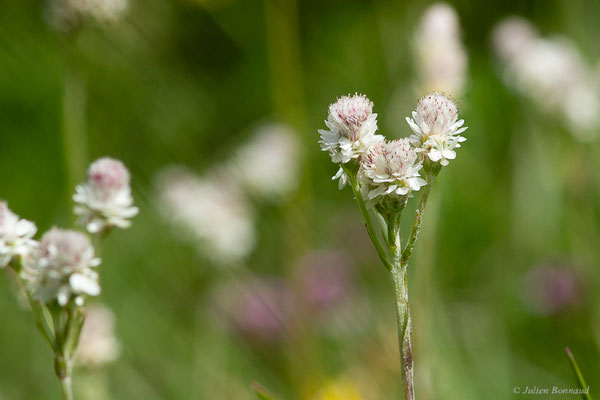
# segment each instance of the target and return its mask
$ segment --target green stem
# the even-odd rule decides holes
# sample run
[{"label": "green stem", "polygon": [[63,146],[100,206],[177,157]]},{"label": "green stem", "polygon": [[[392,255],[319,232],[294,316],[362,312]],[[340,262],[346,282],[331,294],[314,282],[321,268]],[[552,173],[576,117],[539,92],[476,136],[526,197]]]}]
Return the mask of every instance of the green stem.
[{"label": "green stem", "polygon": [[582,393],[582,397],[588,400],[593,400],[589,392],[589,386],[587,385],[582,373],[570,349],[566,346],[565,351],[567,356],[570,362],[574,372],[577,377],[579,381],[580,386],[584,393]]},{"label": "green stem", "polygon": [[55,357],[55,372],[60,384],[63,400],[72,400],[74,399],[72,387],[72,362],[67,358],[63,355],[57,354]]},{"label": "green stem", "polygon": [[414,367],[412,349],[412,324],[408,299],[407,268],[397,263],[396,262],[392,269],[392,277],[393,277],[396,300],[398,331],[402,379],[404,390],[405,400],[414,400],[415,397],[414,392],[413,371]]},{"label": "green stem", "polygon": [[86,92],[85,85],[81,77],[75,69],[71,60],[67,60],[67,64],[64,79],[62,135],[62,147],[66,180],[66,189],[69,200],[70,200],[74,187],[83,177],[86,165],[87,151],[87,141],[85,125],[86,115]]},{"label": "green stem", "polygon": [[392,267],[387,255],[377,234],[372,220],[361,193],[356,174],[351,171],[345,169],[345,171],[348,176],[357,203],[365,221],[366,228],[370,238],[373,243],[380,258],[387,270],[391,271]]},{"label": "green stem", "polygon": [[413,225],[411,229],[410,235],[406,245],[403,251],[402,250],[401,265],[406,268],[411,257],[414,246],[420,232],[422,225],[422,214],[424,210],[428,200],[433,179],[423,188],[423,193],[419,204],[416,211],[416,216]]}]

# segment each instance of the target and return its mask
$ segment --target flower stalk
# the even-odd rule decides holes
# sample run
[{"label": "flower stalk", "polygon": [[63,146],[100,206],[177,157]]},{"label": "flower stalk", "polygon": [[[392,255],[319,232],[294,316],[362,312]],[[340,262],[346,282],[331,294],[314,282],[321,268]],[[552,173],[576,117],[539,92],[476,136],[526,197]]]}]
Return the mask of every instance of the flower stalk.
[{"label": "flower stalk", "polygon": [[[415,400],[413,376],[414,366],[412,347],[412,323],[408,293],[408,266],[422,226],[422,217],[429,198],[432,184],[443,167],[456,158],[456,150],[467,139],[460,135],[465,131],[464,120],[459,120],[456,102],[442,93],[432,92],[420,99],[411,118],[406,119],[413,133],[409,138],[387,141],[383,136],[375,134],[377,130],[376,114],[372,112],[373,105],[364,95],[344,96],[330,106],[328,118],[325,122],[329,130],[320,130],[322,151],[328,151],[333,162],[340,165],[340,169],[333,179],[339,179],[339,188],[349,183],[364,220],[367,231],[380,259],[392,277],[395,292],[402,381],[405,400]],[[401,215],[410,199],[417,192],[422,192],[406,243],[403,248],[401,230]],[[375,213],[381,229],[376,228],[370,213],[370,209]],[[377,233],[381,231],[382,240]]]}]

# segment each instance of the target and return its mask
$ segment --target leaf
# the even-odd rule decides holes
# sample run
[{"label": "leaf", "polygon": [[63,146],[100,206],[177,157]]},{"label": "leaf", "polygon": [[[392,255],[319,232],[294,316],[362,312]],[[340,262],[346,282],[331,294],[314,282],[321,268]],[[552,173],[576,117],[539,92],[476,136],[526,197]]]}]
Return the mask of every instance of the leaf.
[{"label": "leaf", "polygon": [[257,382],[253,382],[252,384],[252,388],[255,394],[259,400],[279,400],[276,396],[271,393],[265,388]]},{"label": "leaf", "polygon": [[587,385],[579,367],[570,349],[566,346],[565,351],[575,374],[578,379],[580,386],[582,390],[582,397],[588,400],[592,400],[592,399],[589,393],[589,386]]}]

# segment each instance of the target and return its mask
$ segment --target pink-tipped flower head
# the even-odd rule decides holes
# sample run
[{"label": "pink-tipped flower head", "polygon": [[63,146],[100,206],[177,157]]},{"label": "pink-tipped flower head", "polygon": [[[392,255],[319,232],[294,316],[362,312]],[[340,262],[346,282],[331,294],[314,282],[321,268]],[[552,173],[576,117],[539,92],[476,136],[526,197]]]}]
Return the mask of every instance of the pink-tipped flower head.
[{"label": "pink-tipped flower head", "polygon": [[451,98],[440,92],[432,92],[421,98],[418,102],[416,111],[413,111],[412,118],[405,118],[414,133],[410,138],[411,143],[421,152],[427,155],[431,161],[438,162],[443,166],[448,165],[448,160],[454,159],[456,155],[454,148],[460,147],[460,143],[467,139],[459,135],[468,128],[463,126],[464,120],[458,120],[458,110],[456,102]]},{"label": "pink-tipped flower head", "polygon": [[86,184],[77,186],[75,194],[73,198],[76,204],[74,211],[80,218],[80,223],[86,226],[87,230],[92,233],[96,233],[112,227],[126,228],[131,225],[129,219],[137,215],[138,209],[133,206],[133,199],[131,193],[129,172],[122,162],[105,156],[91,164],[88,171],[88,180]]},{"label": "pink-tipped flower head", "polygon": [[107,157],[104,157],[91,164],[88,171],[88,182],[91,188],[100,199],[109,199],[118,195],[121,191],[125,190],[129,187],[130,177],[129,171],[121,161]]},{"label": "pink-tipped flower head", "polygon": [[36,243],[32,238],[35,234],[37,230],[36,226],[31,222],[20,218],[10,210],[5,202],[0,202],[0,268],[4,267],[10,262],[12,258],[17,256],[21,257],[25,256],[35,247]]},{"label": "pink-tipped flower head", "polygon": [[421,163],[417,163],[417,152],[411,145],[408,138],[397,140],[378,143],[372,146],[365,154],[362,159],[360,173],[361,178],[364,183],[370,205],[376,204],[388,197],[395,197],[408,195],[412,191],[417,191],[427,183],[420,177],[419,171],[422,167]]},{"label": "pink-tipped flower head", "polygon": [[343,96],[329,106],[328,118],[325,123],[329,130],[319,129],[321,137],[320,143],[323,151],[328,151],[334,163],[346,163],[361,156],[371,145],[383,140],[382,135],[376,135],[377,127],[377,114],[373,113],[373,103],[364,95],[356,94],[352,96]]},{"label": "pink-tipped flower head", "polygon": [[56,299],[59,305],[64,306],[74,296],[77,303],[83,302],[81,295],[86,294],[94,296],[100,294],[100,287],[98,281],[98,274],[92,269],[100,264],[100,260],[94,256],[94,250],[87,236],[77,231],[54,228],[43,235],[38,247],[26,260],[24,274],[34,298],[48,304]]}]

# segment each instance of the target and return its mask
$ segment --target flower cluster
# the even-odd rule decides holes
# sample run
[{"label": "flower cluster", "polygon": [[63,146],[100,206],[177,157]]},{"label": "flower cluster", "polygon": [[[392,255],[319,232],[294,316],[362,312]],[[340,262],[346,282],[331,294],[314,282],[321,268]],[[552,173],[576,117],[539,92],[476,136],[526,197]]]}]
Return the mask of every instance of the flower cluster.
[{"label": "flower cluster", "polygon": [[519,17],[511,17],[501,22],[494,28],[493,35],[494,49],[500,61],[507,84],[529,99],[542,110],[562,116],[567,126],[577,139],[584,141],[596,138],[600,125],[600,95],[591,69],[573,43],[566,38],[558,36],[547,38],[541,37],[535,27],[528,21]]},{"label": "flower cluster", "polygon": [[466,139],[460,135],[468,128],[463,127],[464,120],[458,120],[458,108],[454,100],[440,92],[432,92],[420,99],[411,118],[405,118],[414,134],[407,138],[387,142],[383,136],[374,134],[377,128],[376,114],[372,113],[372,103],[363,95],[345,96],[340,98],[329,107],[329,114],[326,124],[330,131],[320,130],[321,138],[320,144],[323,150],[330,152],[332,161],[342,166],[334,178],[340,178],[340,188],[346,183],[347,177],[343,165],[351,160],[356,160],[359,165],[358,177],[366,194],[369,207],[377,204],[388,198],[397,198],[410,195],[412,191],[417,191],[428,182],[421,178],[419,172],[426,162],[445,166],[456,157],[455,149]]},{"label": "flower cluster", "polygon": [[[155,185],[160,208],[166,220],[173,225],[176,238],[185,240],[197,245],[198,252],[220,266],[236,266],[243,262],[255,247],[257,234],[254,217],[254,204],[262,201],[272,203],[281,202],[290,196],[298,186],[302,154],[302,146],[295,131],[289,125],[275,122],[258,126],[249,139],[233,152],[232,156],[224,162],[213,166],[203,173],[198,174],[181,165],[162,168],[157,174]],[[182,231],[189,233],[182,235]]]},{"label": "flower cluster", "polygon": [[21,219],[8,208],[6,202],[0,202],[0,268],[4,267],[10,262],[13,257],[24,257],[34,248],[36,242],[32,239],[37,230],[36,225],[26,219]]},{"label": "flower cluster", "polygon": [[[100,263],[100,259],[95,256],[95,251],[88,236],[77,231],[54,228],[43,234],[39,242],[33,239],[37,229],[32,222],[20,218],[10,210],[5,202],[0,202],[0,267],[4,267],[13,259],[18,257],[18,263],[13,266],[24,281],[33,299],[43,304],[56,303],[63,307],[72,300],[80,306],[83,302],[83,295],[97,296],[100,292],[100,287],[95,269]],[[129,173],[122,162],[108,158],[102,158],[91,164],[88,175],[88,183],[77,187],[74,197],[76,204],[74,211],[87,228],[90,233],[97,234],[110,227],[119,227],[124,228],[130,226],[130,218],[139,212],[132,204]]]},{"label": "flower cluster", "polygon": [[456,10],[446,3],[438,3],[431,6],[425,11],[415,36],[414,51],[416,62],[416,69],[419,75],[419,87],[420,91],[441,90],[456,96],[460,95],[464,88],[467,63],[467,57],[464,47],[461,42],[460,24]]},{"label": "flower cluster", "polygon": [[87,183],[76,187],[76,192],[73,197],[76,204],[73,212],[80,217],[79,222],[84,225],[90,233],[97,233],[113,227],[128,228],[132,223],[128,220],[138,214],[138,208],[133,206],[133,199],[131,193],[129,172],[122,162],[105,156],[91,164],[88,171],[88,179]]},{"label": "flower cluster", "polygon": [[74,296],[76,303],[82,304],[83,300],[80,295],[84,294],[95,296],[100,293],[100,287],[98,281],[98,275],[94,268],[100,264],[100,259],[94,256],[94,250],[87,236],[77,231],[65,230],[54,228],[44,234],[36,249],[26,258],[24,268],[24,275],[28,282],[33,298],[45,304],[57,300],[59,305],[64,306]]}]

